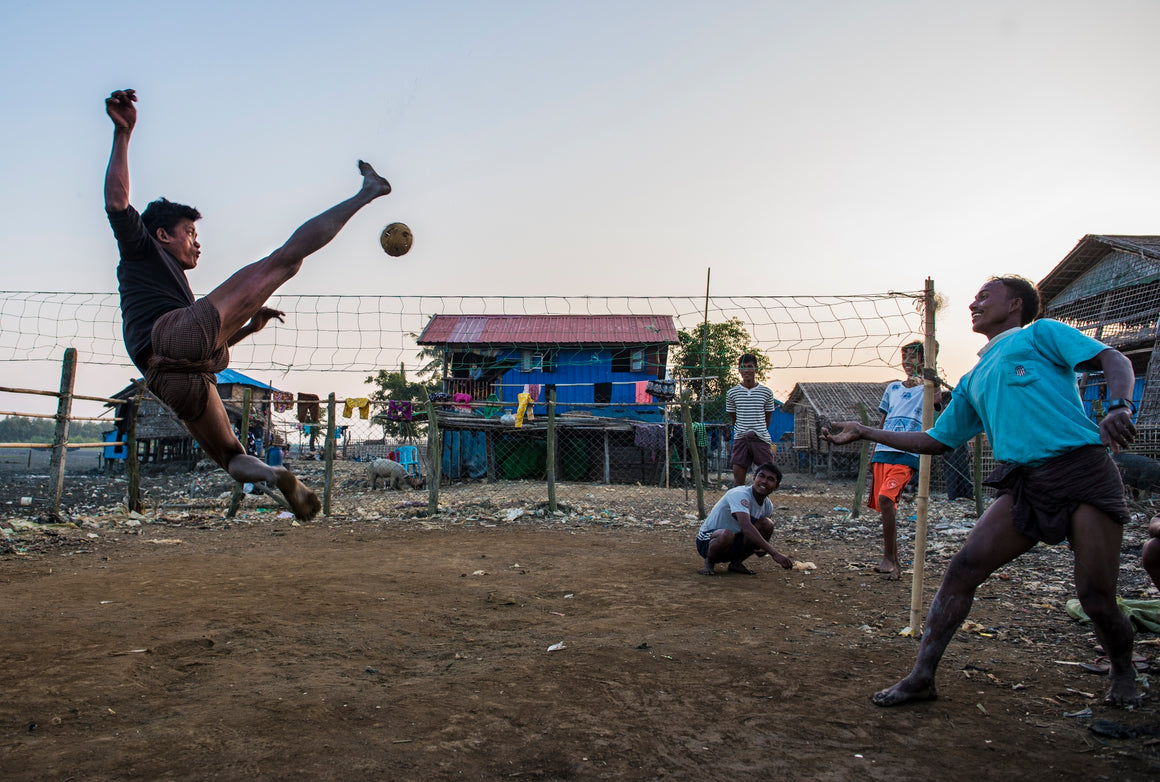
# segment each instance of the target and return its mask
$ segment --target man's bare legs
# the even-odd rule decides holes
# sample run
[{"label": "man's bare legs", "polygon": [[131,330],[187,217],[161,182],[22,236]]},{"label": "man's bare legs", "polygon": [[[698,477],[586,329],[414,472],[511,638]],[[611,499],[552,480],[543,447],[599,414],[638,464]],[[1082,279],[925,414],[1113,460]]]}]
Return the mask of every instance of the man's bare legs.
[{"label": "man's bare legs", "polygon": [[955,632],[969,613],[976,589],[992,572],[1032,548],[1037,541],[1016,531],[1011,522],[1012,496],[1004,495],[993,502],[976,524],[963,547],[951,560],[938,591],[930,607],[916,662],[911,672],[894,686],[875,693],[871,699],[879,706],[893,706],[913,700],[932,700],[936,698],[935,676],[938,664]]},{"label": "man's bare legs", "polygon": [[357,212],[372,201],[391,192],[391,185],[367,163],[359,160],[358,167],[363,176],[362,186],[357,194],[309,220],[298,228],[284,245],[265,258],[242,268],[211,292],[207,297],[216,307],[221,318],[221,343],[226,344],[234,334],[252,318],[278,288],[296,274],[305,258],[328,244]]},{"label": "man's bare legs", "polygon": [[[721,529],[714,532],[708,548],[708,554],[699,573],[703,575],[715,575],[715,564],[726,560],[731,554],[736,536],[744,533]],[[736,560],[730,560],[728,571],[752,576],[756,572],[743,565],[744,560],[756,552],[758,556],[763,556],[767,552],[758,549],[751,544],[747,542],[742,556]],[[767,542],[771,539],[774,527],[772,520],[768,519],[760,519],[752,524]]]},{"label": "man's bare legs", "polygon": [[[359,210],[377,198],[390,193],[391,185],[367,163],[359,161],[358,166],[364,180],[357,194],[309,220],[297,229],[284,245],[267,257],[241,269],[206,296],[217,310],[221,321],[219,343],[226,346],[238,331],[250,321],[275,291],[298,272],[304,259],[329,243]],[[317,514],[321,506],[317,496],[284,467],[271,467],[248,455],[235,436],[219,397],[211,393],[206,410],[197,420],[184,422],[194,437],[211,458],[238,481],[272,483],[281,491],[299,518],[308,519]]]},{"label": "man's bare legs", "polygon": [[258,459],[245,453],[244,449],[234,433],[220,397],[212,391],[208,397],[206,410],[196,420],[183,422],[190,432],[210,458],[229,473],[235,480],[243,482],[263,482],[275,485],[286,498],[297,517],[306,520],[314,517],[322,507],[315,493],[307,488],[286,468],[269,466]]},{"label": "man's bare legs", "polygon": [[883,557],[879,564],[874,568],[876,572],[882,574],[882,578],[889,580],[898,580],[900,576],[900,566],[897,548],[897,508],[894,502],[887,497],[879,495],[877,499],[878,508],[880,512],[883,535]]},{"label": "man's bare legs", "polygon": [[748,467],[743,466],[736,464],[732,464],[732,470],[734,478],[734,487],[738,487],[746,485],[746,480],[748,471]]},{"label": "man's bare legs", "polygon": [[1116,593],[1123,528],[1101,511],[1090,505],[1081,504],[1072,517],[1070,540],[1075,556],[1074,564],[1077,595],[1084,610],[1092,621],[1095,632],[1108,657],[1110,684],[1105,700],[1110,705],[1121,707],[1137,705],[1139,700],[1132,657],[1134,634],[1133,628],[1116,603]]}]

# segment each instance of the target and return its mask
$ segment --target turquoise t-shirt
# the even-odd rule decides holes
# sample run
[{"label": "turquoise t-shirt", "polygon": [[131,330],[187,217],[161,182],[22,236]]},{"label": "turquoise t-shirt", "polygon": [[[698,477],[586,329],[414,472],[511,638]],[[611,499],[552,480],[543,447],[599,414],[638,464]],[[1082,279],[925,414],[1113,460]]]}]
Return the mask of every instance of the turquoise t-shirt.
[{"label": "turquoise t-shirt", "polygon": [[962,378],[946,408],[928,435],[953,449],[979,433],[985,431],[997,461],[1037,466],[1052,458],[1085,445],[1100,444],[1099,428],[1086,416],[1079,395],[1075,368],[1105,350],[1107,346],[1058,321],[1043,319],[999,337],[983,350],[979,362]]}]

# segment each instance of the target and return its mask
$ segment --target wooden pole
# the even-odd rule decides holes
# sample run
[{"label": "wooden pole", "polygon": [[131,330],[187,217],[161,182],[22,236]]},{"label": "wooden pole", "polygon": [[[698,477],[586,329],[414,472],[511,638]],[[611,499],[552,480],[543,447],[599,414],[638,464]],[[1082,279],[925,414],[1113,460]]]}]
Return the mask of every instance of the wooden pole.
[{"label": "wooden pole", "polygon": [[[851,510],[851,518],[858,518],[860,515],[866,482],[869,469],[869,458],[874,445],[871,441],[863,441],[861,449],[858,478],[856,484],[853,506]],[[862,424],[866,426],[870,425],[869,415],[864,403],[859,401],[858,408]]]},{"label": "wooden pole", "polygon": [[711,271],[711,267],[707,267],[706,286],[702,327],[703,331],[702,338],[702,356],[700,372],[700,400],[701,404],[700,411],[700,422],[704,425],[704,403],[707,396],[707,382],[705,378],[707,370],[708,317]]},{"label": "wooden pole", "polygon": [[664,485],[667,490],[669,486],[670,458],[669,431],[669,407],[668,403],[664,403],[664,451],[665,455],[664,464]]},{"label": "wooden pole", "polygon": [[983,446],[983,435],[977,435],[974,439],[974,444],[972,457],[973,465],[973,486],[975,503],[977,516],[981,516],[983,512],[983,482],[982,468]]},{"label": "wooden pole", "polygon": [[429,495],[428,516],[438,516],[439,492],[439,487],[441,480],[441,450],[439,440],[439,431],[435,403],[428,399],[426,404],[428,416],[428,464],[429,480],[428,489]]},{"label": "wooden pole", "polygon": [[131,399],[126,401],[126,413],[129,417],[126,446],[126,461],[128,486],[127,491],[127,507],[130,511],[141,512],[140,487],[140,471],[138,445],[136,434],[136,423],[145,391],[144,383],[137,385],[136,393]]},{"label": "wooden pole", "polygon": [[682,397],[681,408],[684,425],[686,444],[691,444],[689,451],[693,477],[696,489],[698,512],[698,518],[704,520],[707,516],[705,508],[704,489],[701,470],[699,450],[693,428],[693,424],[688,404],[692,392],[687,392]]},{"label": "wooden pole", "polygon": [[72,398],[75,382],[76,358],[76,348],[67,348],[64,353],[54,439],[54,444],[51,459],[51,467],[54,489],[52,504],[50,511],[52,516],[58,516],[63,492],[69,425],[69,417],[71,413]]},{"label": "wooden pole", "polygon": [[[910,636],[917,638],[922,637],[921,614],[931,464],[931,455],[922,453],[920,460],[915,532],[913,572],[910,611]],[[932,378],[937,377],[936,356],[934,292],[933,279],[927,278],[925,282],[924,307],[925,322],[924,327],[925,342],[924,347],[924,373],[923,430],[929,430],[933,425],[935,395],[939,388]]]},{"label": "wooden pole", "polygon": [[603,477],[605,486],[610,484],[610,451],[609,434],[606,429],[603,433]]},{"label": "wooden pole", "polygon": [[555,388],[548,389],[547,400],[547,411],[548,417],[546,439],[546,475],[548,499],[548,511],[554,514],[557,508],[555,480],[556,476],[556,420],[555,415],[556,401]]},{"label": "wooden pole", "polygon": [[326,438],[324,443],[325,465],[324,473],[325,477],[324,488],[323,514],[328,518],[331,514],[331,503],[333,479],[333,470],[335,451],[335,434],[336,400],[335,393],[331,392],[328,396],[328,422]]},{"label": "wooden pole", "polygon": [[[243,406],[239,440],[245,451],[248,436],[252,396],[252,389],[248,386],[243,389]],[[227,514],[227,519],[235,517],[245,493],[243,481],[235,481]]]}]

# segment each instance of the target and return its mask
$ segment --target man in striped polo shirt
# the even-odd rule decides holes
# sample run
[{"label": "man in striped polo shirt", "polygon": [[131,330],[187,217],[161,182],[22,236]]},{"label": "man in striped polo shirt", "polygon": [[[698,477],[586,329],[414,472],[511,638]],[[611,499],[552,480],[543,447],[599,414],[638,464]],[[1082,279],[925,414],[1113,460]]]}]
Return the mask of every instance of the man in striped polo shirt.
[{"label": "man in striped polo shirt", "polygon": [[773,463],[773,448],[769,433],[769,427],[775,404],[772,390],[756,381],[757,359],[752,353],[744,353],[739,360],[739,371],[743,381],[729,390],[726,397],[726,411],[729,415],[733,430],[731,461],[735,487],[745,486],[748,468]]}]

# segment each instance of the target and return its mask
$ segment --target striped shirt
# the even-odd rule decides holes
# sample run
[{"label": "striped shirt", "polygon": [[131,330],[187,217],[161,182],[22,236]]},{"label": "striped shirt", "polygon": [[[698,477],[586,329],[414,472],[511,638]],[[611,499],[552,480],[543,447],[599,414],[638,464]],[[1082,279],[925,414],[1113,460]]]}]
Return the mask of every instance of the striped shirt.
[{"label": "striped shirt", "polygon": [[759,383],[751,389],[739,384],[727,391],[726,404],[726,413],[735,414],[734,439],[752,431],[765,442],[771,443],[766,420],[766,413],[772,413],[775,409],[775,402],[771,389]]}]

